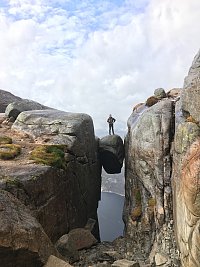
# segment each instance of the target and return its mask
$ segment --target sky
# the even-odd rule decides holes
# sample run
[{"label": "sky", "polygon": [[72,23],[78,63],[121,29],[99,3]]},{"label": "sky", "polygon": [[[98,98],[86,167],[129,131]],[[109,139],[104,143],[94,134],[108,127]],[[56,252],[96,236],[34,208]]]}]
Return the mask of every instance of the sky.
[{"label": "sky", "polygon": [[155,89],[161,87],[167,91],[176,87],[181,87],[194,57],[200,47],[200,30],[199,26],[200,10],[200,0],[58,0],[0,0],[0,88],[8,91],[23,98],[28,98],[49,106],[62,110],[72,112],[80,112],[89,114],[93,119],[96,135],[100,137],[108,133],[107,118],[111,113],[116,120],[115,125],[116,134],[124,135],[127,129],[126,124],[134,106],[138,103],[143,102],[152,95]]}]

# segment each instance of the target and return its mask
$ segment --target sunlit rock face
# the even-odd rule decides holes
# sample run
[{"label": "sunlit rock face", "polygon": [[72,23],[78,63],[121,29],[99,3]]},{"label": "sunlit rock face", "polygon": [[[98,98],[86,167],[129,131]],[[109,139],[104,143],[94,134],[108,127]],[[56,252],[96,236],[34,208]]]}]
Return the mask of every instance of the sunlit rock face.
[{"label": "sunlit rock face", "polygon": [[173,164],[173,180],[174,200],[175,230],[179,248],[181,261],[183,267],[196,267],[200,266],[200,255],[199,251],[200,243],[199,229],[200,225],[200,191],[199,187],[200,183],[200,126],[199,128],[200,117],[200,53],[198,53],[193,62],[185,81],[183,92],[181,96],[181,100],[176,107],[176,131],[174,143]]},{"label": "sunlit rock face", "polygon": [[[29,207],[42,226],[49,237],[54,242],[62,235],[75,228],[80,227],[84,227],[88,219],[92,218],[96,220],[96,224],[93,231],[96,238],[99,239],[99,235],[97,213],[98,202],[100,198],[101,190],[101,172],[98,157],[98,147],[95,138],[92,119],[89,115],[83,114],[68,113],[56,110],[42,110],[38,111],[28,111],[20,113],[11,130],[17,133],[22,133],[30,138],[33,147],[40,145],[60,145],[65,147],[63,162],[63,168],[54,167],[41,164],[35,163],[29,159],[29,154],[21,158],[20,164],[16,164],[14,161],[6,162],[1,162],[0,187],[12,193],[23,203]],[[27,149],[25,143],[22,152]]]},{"label": "sunlit rock face", "polygon": [[33,110],[39,110],[50,109],[50,108],[39,103],[28,99],[22,99],[15,102],[10,103],[6,108],[5,113],[6,116],[9,117],[13,117],[15,120],[19,114],[24,111]]},{"label": "sunlit rock face", "polygon": [[173,231],[172,192],[171,183],[171,156],[170,152],[172,139],[174,134],[174,102],[172,99],[164,98],[150,108],[145,107],[139,112],[133,112],[128,121],[129,128],[125,143],[126,159],[126,184],[124,216],[126,235],[131,239],[130,244],[135,255],[144,259],[148,258],[158,266],[162,255],[163,266],[171,266],[172,262],[175,262],[177,257],[176,248]]},{"label": "sunlit rock face", "polygon": [[162,99],[150,107],[143,106],[138,112],[134,110],[128,121],[129,128],[125,143],[126,159],[126,196],[124,212],[125,232],[127,238],[127,253],[133,253],[135,257],[142,258],[151,262],[156,266],[170,267],[171,266],[194,267],[200,266],[200,255],[199,251],[200,243],[199,231],[200,223],[200,191],[199,187],[200,173],[200,59],[200,53],[198,53],[193,62],[188,75],[185,80],[184,87],[181,93],[180,100],[176,93],[171,94],[171,91]]}]

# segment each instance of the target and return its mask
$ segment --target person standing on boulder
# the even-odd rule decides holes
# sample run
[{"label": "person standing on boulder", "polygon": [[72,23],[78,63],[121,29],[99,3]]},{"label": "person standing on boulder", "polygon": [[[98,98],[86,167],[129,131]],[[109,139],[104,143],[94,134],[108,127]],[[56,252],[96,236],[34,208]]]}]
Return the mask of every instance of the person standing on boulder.
[{"label": "person standing on boulder", "polygon": [[109,135],[111,135],[111,129],[112,131],[113,136],[114,134],[114,129],[113,125],[116,120],[116,119],[113,118],[111,114],[110,114],[108,119],[107,120],[107,121],[109,125]]}]

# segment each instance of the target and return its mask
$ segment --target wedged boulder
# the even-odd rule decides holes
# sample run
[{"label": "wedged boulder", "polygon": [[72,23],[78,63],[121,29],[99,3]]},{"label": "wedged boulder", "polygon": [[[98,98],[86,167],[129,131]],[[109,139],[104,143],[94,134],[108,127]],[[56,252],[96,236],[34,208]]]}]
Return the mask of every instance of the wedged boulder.
[{"label": "wedged boulder", "polygon": [[147,109],[145,109],[140,113],[133,112],[128,121],[128,133],[125,140],[125,171],[126,175],[125,180],[125,204],[123,213],[123,217],[125,224],[125,236],[128,237],[127,242],[127,247],[131,248],[130,252],[134,251],[135,260],[142,258],[145,260],[149,258],[150,262],[154,262],[155,255],[158,251],[167,255],[167,266],[171,266],[171,260],[178,257],[175,239],[173,232],[172,192],[171,187],[171,156],[170,152],[174,131],[173,123],[174,101],[170,99],[165,98]]},{"label": "wedged boulder", "polygon": [[192,116],[197,122],[200,122],[200,111],[199,113],[200,107],[200,99],[199,101],[200,95],[200,49],[199,51],[194,59],[194,60],[190,69],[188,75],[185,79],[184,83],[184,87],[181,96],[182,106],[182,110],[188,113],[188,115]]},{"label": "wedged boulder", "polygon": [[124,155],[124,147],[123,142],[120,136],[116,135],[109,135],[104,137],[99,140],[99,151],[101,163],[105,171],[109,174],[111,174],[120,173],[123,165]]},{"label": "wedged boulder", "polygon": [[15,120],[19,114],[24,111],[35,110],[41,110],[52,109],[39,103],[28,99],[23,99],[18,101],[10,103],[6,108],[5,111],[5,115],[8,117],[13,117]]},{"label": "wedged boulder", "polygon": [[[43,145],[50,145],[55,144],[60,145],[65,148],[63,162],[63,168],[59,167],[44,166],[43,164],[35,163],[29,159],[31,150],[27,151],[27,147],[23,147],[20,163],[11,162],[2,164],[0,178],[0,187],[9,191],[21,200],[24,204],[28,206],[34,214],[45,230],[50,239],[54,242],[64,234],[75,228],[84,227],[90,217],[97,222],[92,232],[98,240],[99,236],[97,213],[98,202],[100,198],[101,190],[101,172],[98,157],[97,143],[95,139],[92,119],[89,115],[68,113],[52,110],[44,110],[42,111],[27,111],[20,114],[13,125],[12,129],[16,133],[26,135],[32,139],[31,148]],[[26,151],[26,158],[21,159]]]},{"label": "wedged boulder", "polygon": [[0,113],[4,113],[6,109],[6,108],[9,104],[13,102],[19,101],[22,99],[19,97],[14,95],[7,91],[0,89]]},{"label": "wedged boulder", "polygon": [[59,253],[56,250],[48,237],[41,226],[34,217],[32,217],[29,210],[18,200],[14,196],[8,192],[0,190],[0,258],[1,266],[6,267],[27,267],[25,266],[34,267],[39,267],[44,265],[48,259],[50,255],[54,255],[59,257]]}]

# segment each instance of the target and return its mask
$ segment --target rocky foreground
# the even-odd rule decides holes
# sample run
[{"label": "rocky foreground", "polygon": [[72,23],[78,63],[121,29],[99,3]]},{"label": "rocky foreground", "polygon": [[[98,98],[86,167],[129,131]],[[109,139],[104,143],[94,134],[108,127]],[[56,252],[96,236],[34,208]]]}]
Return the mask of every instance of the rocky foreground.
[{"label": "rocky foreground", "polygon": [[[170,267],[200,267],[200,239],[199,234],[200,212],[199,186],[200,172],[200,51],[195,58],[184,83],[183,89],[175,88],[166,93],[164,89],[158,88],[146,101],[135,106],[128,122],[128,132],[124,144],[119,136],[108,136],[99,140],[95,136],[91,117],[85,114],[68,113],[48,108],[32,101],[18,98],[0,89],[0,102],[1,106],[0,125],[0,262],[3,267],[49,267],[80,266],[151,267],[155,266]],[[125,226],[124,235],[111,242],[100,243],[97,210],[101,192],[101,170],[103,165],[105,171],[111,174],[120,173],[123,163],[125,153],[125,202],[123,216]]]}]

